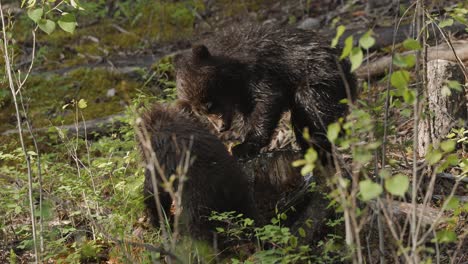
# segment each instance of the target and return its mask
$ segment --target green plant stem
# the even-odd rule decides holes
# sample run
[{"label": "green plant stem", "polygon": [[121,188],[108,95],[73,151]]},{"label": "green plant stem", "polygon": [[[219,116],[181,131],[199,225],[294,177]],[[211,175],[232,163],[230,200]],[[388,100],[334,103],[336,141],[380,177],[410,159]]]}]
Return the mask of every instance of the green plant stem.
[{"label": "green plant stem", "polygon": [[2,3],[0,2],[0,15],[2,23],[3,43],[3,49],[6,71],[9,84],[10,90],[12,94],[13,102],[15,107],[18,130],[21,147],[23,151],[27,165],[28,181],[28,194],[30,209],[30,214],[31,220],[34,251],[35,263],[39,263],[39,257],[37,247],[36,225],[35,220],[34,206],[32,190],[33,190],[32,182],[33,182],[31,165],[31,161],[24,142],[23,136],[23,132],[21,122],[21,117],[18,103],[16,95],[16,90],[14,84],[10,60],[8,52],[8,39],[6,35],[6,29]]}]

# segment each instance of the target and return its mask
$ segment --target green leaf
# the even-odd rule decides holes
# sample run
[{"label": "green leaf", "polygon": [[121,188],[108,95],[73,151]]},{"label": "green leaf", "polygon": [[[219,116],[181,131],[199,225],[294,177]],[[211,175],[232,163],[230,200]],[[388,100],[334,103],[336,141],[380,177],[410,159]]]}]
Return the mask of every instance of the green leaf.
[{"label": "green leaf", "polygon": [[404,109],[400,111],[400,114],[403,116],[408,118],[409,117],[412,115],[412,109]]},{"label": "green leaf", "polygon": [[340,57],[340,60],[345,58],[350,54],[353,47],[353,36],[348,36],[350,37],[347,37],[344,44],[346,45],[344,47],[342,53]]},{"label": "green leaf", "polygon": [[342,25],[341,25],[337,27],[337,30],[336,35],[332,41],[331,46],[331,47],[335,48],[337,46],[339,38],[342,36],[345,31],[346,27]]},{"label": "green leaf", "polygon": [[371,36],[372,32],[373,31],[369,30],[359,39],[359,43],[362,48],[364,49],[368,49],[374,45],[375,43],[375,39]]},{"label": "green leaf", "polygon": [[403,56],[399,54],[395,54],[394,58],[393,59],[393,64],[401,68],[410,68],[414,66],[416,61],[416,58],[414,54],[410,54],[406,56]]},{"label": "green leaf", "polygon": [[426,154],[426,161],[429,165],[433,165],[440,161],[440,160],[442,157],[442,153],[440,151],[436,150],[432,150]]},{"label": "green leaf", "polygon": [[382,187],[378,184],[370,180],[364,180],[360,182],[359,181],[359,185],[361,196],[363,201],[368,201],[377,197],[383,192]]},{"label": "green leaf", "polygon": [[301,175],[305,176],[306,175],[312,172],[315,167],[313,164],[307,164],[303,167],[302,167],[301,171]]},{"label": "green leaf", "polygon": [[302,159],[301,160],[297,160],[292,162],[292,166],[294,167],[298,167],[302,166],[306,164],[306,160]]},{"label": "green leaf", "polygon": [[318,155],[316,151],[314,150],[316,149],[310,148],[309,148],[306,153],[305,156],[304,156],[307,163],[314,163],[317,159]]},{"label": "green leaf", "polygon": [[83,109],[87,107],[87,103],[86,100],[82,99],[80,99],[78,103],[78,107],[81,109]]},{"label": "green leaf", "polygon": [[387,169],[383,169],[379,172],[379,176],[384,179],[386,179],[390,177],[391,176],[391,172]]},{"label": "green leaf", "polygon": [[446,203],[445,205],[445,209],[448,210],[454,210],[458,208],[460,203],[458,202],[460,202],[458,198],[456,197],[451,197]]},{"label": "green leaf", "polygon": [[301,237],[305,237],[306,236],[306,232],[303,228],[299,228],[298,231],[298,232]]},{"label": "green leaf", "polygon": [[441,149],[445,152],[451,152],[455,149],[456,143],[454,140],[447,140],[440,143],[440,145]]},{"label": "green leaf", "polygon": [[62,29],[63,30],[67,32],[72,33],[74,32],[77,24],[76,19],[74,15],[69,13],[64,13],[57,23]]},{"label": "green leaf", "polygon": [[447,82],[447,84],[449,88],[459,92],[462,92],[463,91],[463,87],[462,86],[459,82],[454,80],[451,80]]},{"label": "green leaf", "polygon": [[456,241],[457,238],[455,232],[454,232],[450,230],[441,230],[436,233],[436,238],[439,243],[450,243]]},{"label": "green leaf", "polygon": [[329,124],[328,127],[327,133],[327,137],[330,142],[335,143],[336,140],[339,134],[340,130],[340,124],[336,122],[335,123]]},{"label": "green leaf", "polygon": [[355,71],[362,63],[363,59],[363,53],[360,47],[354,47],[351,52],[350,56],[350,60],[352,65],[351,68],[351,72]]},{"label": "green leaf", "polygon": [[440,22],[439,23],[439,27],[442,28],[449,26],[452,26],[454,21],[452,18],[448,18],[450,19],[446,19]]},{"label": "green leaf", "polygon": [[451,95],[452,93],[449,87],[445,86],[443,86],[441,90],[441,94],[443,97],[447,97]]},{"label": "green leaf", "polygon": [[46,19],[40,19],[38,22],[38,24],[39,28],[45,32],[45,33],[50,34],[55,30],[56,25],[54,21]]},{"label": "green leaf", "polygon": [[414,90],[406,89],[404,89],[403,94],[402,93],[405,102],[408,104],[412,104],[414,101],[416,97],[416,94]]},{"label": "green leaf", "polygon": [[79,5],[78,1],[74,0],[70,0],[70,4],[73,5],[71,6],[79,10],[84,10],[84,8],[83,8]]},{"label": "green leaf", "polygon": [[406,49],[411,50],[420,50],[422,48],[420,44],[417,40],[409,38],[403,42],[403,45]]},{"label": "green leaf", "polygon": [[28,9],[27,13],[28,17],[36,23],[40,20],[43,14],[43,10],[42,8],[38,8],[36,9]]},{"label": "green leaf", "polygon": [[390,193],[393,195],[400,196],[404,196],[409,187],[409,180],[407,176],[402,174],[398,174],[394,176],[385,180],[385,189]]},{"label": "green leaf", "polygon": [[395,87],[399,89],[403,89],[407,87],[409,80],[410,75],[408,71],[404,70],[400,70],[392,73],[391,78],[391,84]]}]

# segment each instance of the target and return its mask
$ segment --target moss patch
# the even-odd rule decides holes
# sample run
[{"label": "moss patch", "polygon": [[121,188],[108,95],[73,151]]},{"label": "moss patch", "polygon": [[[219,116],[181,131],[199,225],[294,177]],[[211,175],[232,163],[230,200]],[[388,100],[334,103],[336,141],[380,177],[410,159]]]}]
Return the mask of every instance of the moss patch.
[{"label": "moss patch", "polygon": [[[77,101],[83,99],[87,101],[87,106],[83,111],[84,118],[88,120],[106,116],[123,111],[128,103],[137,93],[137,89],[143,86],[142,82],[137,81],[130,79],[125,76],[113,73],[103,69],[79,69],[70,72],[64,75],[55,74],[46,76],[40,75],[31,76],[25,87],[23,96],[27,106],[30,119],[33,123],[34,127],[46,127],[51,125],[70,124],[74,122],[75,118],[75,111],[70,107],[64,108],[65,104],[70,104],[73,100]],[[2,111],[6,115],[0,115],[0,131],[15,128],[15,111],[13,105],[8,105]],[[108,89],[115,89],[115,96],[107,96]]]}]

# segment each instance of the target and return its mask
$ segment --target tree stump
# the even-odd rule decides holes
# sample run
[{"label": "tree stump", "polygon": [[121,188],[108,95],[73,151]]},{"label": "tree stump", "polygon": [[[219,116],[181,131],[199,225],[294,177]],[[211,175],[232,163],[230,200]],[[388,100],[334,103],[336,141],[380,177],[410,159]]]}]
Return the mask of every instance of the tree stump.
[{"label": "tree stump", "polygon": [[452,127],[463,125],[468,119],[468,113],[466,101],[466,89],[463,89],[461,93],[447,87],[447,81],[457,81],[464,86],[465,83],[464,74],[457,63],[444,60],[433,60],[428,62],[427,67],[427,105],[425,113],[425,118],[419,123],[418,134],[419,145],[417,150],[420,157],[425,157],[431,143],[436,149],[440,142],[450,131]]}]

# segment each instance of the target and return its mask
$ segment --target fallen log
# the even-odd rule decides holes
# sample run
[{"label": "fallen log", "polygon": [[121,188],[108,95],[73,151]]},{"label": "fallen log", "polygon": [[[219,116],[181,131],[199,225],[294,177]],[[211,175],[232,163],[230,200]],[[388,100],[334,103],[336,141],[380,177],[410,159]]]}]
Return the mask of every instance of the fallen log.
[{"label": "fallen log", "polygon": [[[370,51],[375,51],[393,45],[393,37],[394,29],[393,25],[389,27],[377,27],[373,28],[373,35],[376,41],[374,45],[370,49]],[[406,39],[412,36],[414,29],[414,22],[409,24],[401,25],[398,30],[396,34],[395,40],[395,44],[402,43]],[[354,45],[358,45],[359,39],[370,29],[367,28],[363,29],[353,29],[346,31],[340,39],[342,46],[344,41],[348,36],[353,35]],[[456,22],[452,25],[444,28],[444,31],[451,35],[455,35],[460,34],[465,32],[466,25]],[[441,34],[439,30],[431,31],[433,30],[428,30],[428,40],[441,39]],[[438,26],[431,23],[426,26],[430,28]]]},{"label": "fallen log", "polygon": [[[378,59],[375,61],[369,63],[368,65],[364,63],[360,68],[356,70],[356,73],[359,78],[376,77],[383,75],[387,72],[392,62],[392,58],[390,55]],[[451,61],[456,62],[457,59],[451,48],[445,44],[443,45],[433,46],[428,48],[427,61],[439,59]],[[468,41],[458,41],[453,43],[453,47],[455,50],[456,54],[460,59],[462,61],[468,61]],[[409,51],[407,52],[403,52],[402,55],[417,54],[413,51]]]}]

